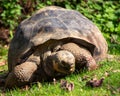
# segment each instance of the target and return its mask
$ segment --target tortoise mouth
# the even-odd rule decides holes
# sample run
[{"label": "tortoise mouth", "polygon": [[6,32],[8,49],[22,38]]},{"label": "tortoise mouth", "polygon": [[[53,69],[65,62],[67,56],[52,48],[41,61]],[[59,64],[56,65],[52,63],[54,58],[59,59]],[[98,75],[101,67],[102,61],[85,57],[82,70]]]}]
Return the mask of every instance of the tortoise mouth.
[{"label": "tortoise mouth", "polygon": [[57,63],[59,62],[54,62],[53,65],[54,70],[58,72],[66,74],[70,74],[70,73],[74,72],[75,68],[75,64],[74,63],[70,64],[66,64],[65,62]]}]

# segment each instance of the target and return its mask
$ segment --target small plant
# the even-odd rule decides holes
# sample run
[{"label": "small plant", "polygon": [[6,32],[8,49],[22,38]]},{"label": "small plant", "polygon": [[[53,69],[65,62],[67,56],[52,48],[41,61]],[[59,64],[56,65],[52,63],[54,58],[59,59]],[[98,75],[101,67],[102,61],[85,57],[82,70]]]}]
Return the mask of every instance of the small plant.
[{"label": "small plant", "polygon": [[18,0],[2,0],[4,1],[0,1],[0,6],[2,9],[2,14],[1,12],[0,16],[2,20],[2,23],[6,26],[10,28],[12,31],[18,24],[18,19],[21,14],[21,7],[18,3],[17,5]]}]

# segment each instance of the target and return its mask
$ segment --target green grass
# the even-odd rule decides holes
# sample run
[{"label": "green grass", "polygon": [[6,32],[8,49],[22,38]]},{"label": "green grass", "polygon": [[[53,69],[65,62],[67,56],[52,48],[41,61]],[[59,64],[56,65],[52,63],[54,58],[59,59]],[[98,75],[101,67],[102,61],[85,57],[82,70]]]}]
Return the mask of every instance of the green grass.
[{"label": "green grass", "polygon": [[[120,96],[120,59],[118,60],[111,61],[107,60],[100,62],[100,66],[97,70],[91,71],[87,71],[83,70],[83,71],[77,74],[75,73],[65,77],[66,78],[61,78],[68,81],[69,82],[73,82],[75,87],[73,91],[69,92],[60,88],[60,81],[58,80],[56,84],[53,84],[53,82],[47,82],[34,84],[28,89],[23,89],[15,88],[12,90],[7,90],[6,92],[2,92],[2,90],[0,90],[0,95],[2,96],[6,95],[4,96]],[[105,79],[101,87],[95,88],[93,88],[86,86],[86,82],[92,78],[93,78],[96,77],[99,79],[103,77],[105,78]],[[0,67],[0,70],[7,70],[7,65],[5,65]],[[86,75],[88,77],[87,80],[83,80],[83,79]],[[5,49],[3,49],[5,53],[3,57],[6,59],[4,56],[6,56],[7,52],[5,52]],[[108,76],[105,75],[106,72],[110,75]]]},{"label": "green grass", "polygon": [[[0,44],[0,65],[1,67],[1,63],[6,64],[7,63],[7,59],[8,47],[2,47]],[[0,66],[0,71],[7,70],[7,66],[2,66],[1,68]]]}]

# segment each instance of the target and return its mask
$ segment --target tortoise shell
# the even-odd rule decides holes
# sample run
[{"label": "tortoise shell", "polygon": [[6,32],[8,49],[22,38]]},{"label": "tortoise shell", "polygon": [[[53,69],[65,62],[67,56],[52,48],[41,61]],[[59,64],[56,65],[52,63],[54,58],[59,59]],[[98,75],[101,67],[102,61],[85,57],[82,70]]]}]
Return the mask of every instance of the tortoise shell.
[{"label": "tortoise shell", "polygon": [[106,57],[106,55],[108,48],[107,43],[102,34],[96,25],[80,13],[76,11],[54,6],[50,6],[39,10],[33,15],[29,18],[20,23],[11,42],[8,55],[8,68],[10,72],[12,69],[17,63],[20,57],[33,47],[36,47],[41,45],[50,40],[57,40],[68,39],[71,41],[69,42],[74,42],[85,47],[86,48],[91,52],[96,61],[97,61]]}]

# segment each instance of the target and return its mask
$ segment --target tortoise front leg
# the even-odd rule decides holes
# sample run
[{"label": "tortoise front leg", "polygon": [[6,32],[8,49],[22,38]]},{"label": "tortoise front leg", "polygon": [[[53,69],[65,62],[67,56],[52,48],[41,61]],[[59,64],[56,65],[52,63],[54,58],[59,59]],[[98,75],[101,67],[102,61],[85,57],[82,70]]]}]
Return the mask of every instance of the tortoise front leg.
[{"label": "tortoise front leg", "polygon": [[89,51],[85,48],[74,43],[68,43],[64,44],[61,48],[62,50],[66,50],[70,52],[74,55],[76,63],[76,69],[78,69],[78,70],[84,67],[86,67],[90,70],[93,70],[97,68],[97,66],[96,62]]},{"label": "tortoise front leg", "polygon": [[37,67],[36,63],[32,62],[27,62],[23,63],[19,65],[16,66],[13,70],[14,71],[11,71],[6,79],[5,86],[6,88],[10,88],[16,86],[18,86],[19,87],[29,83],[33,81],[34,79],[34,73],[37,69]]},{"label": "tortoise front leg", "polygon": [[16,86],[20,87],[21,86],[26,85],[24,84],[29,84],[29,83],[34,81],[35,77],[35,72],[37,71],[37,67],[39,67],[36,65],[40,64],[40,58],[38,52],[37,54],[35,53],[31,55],[28,59],[28,60],[25,61],[25,62],[14,67],[14,69],[9,73],[7,79],[6,77],[5,86],[6,88],[10,88]]}]

